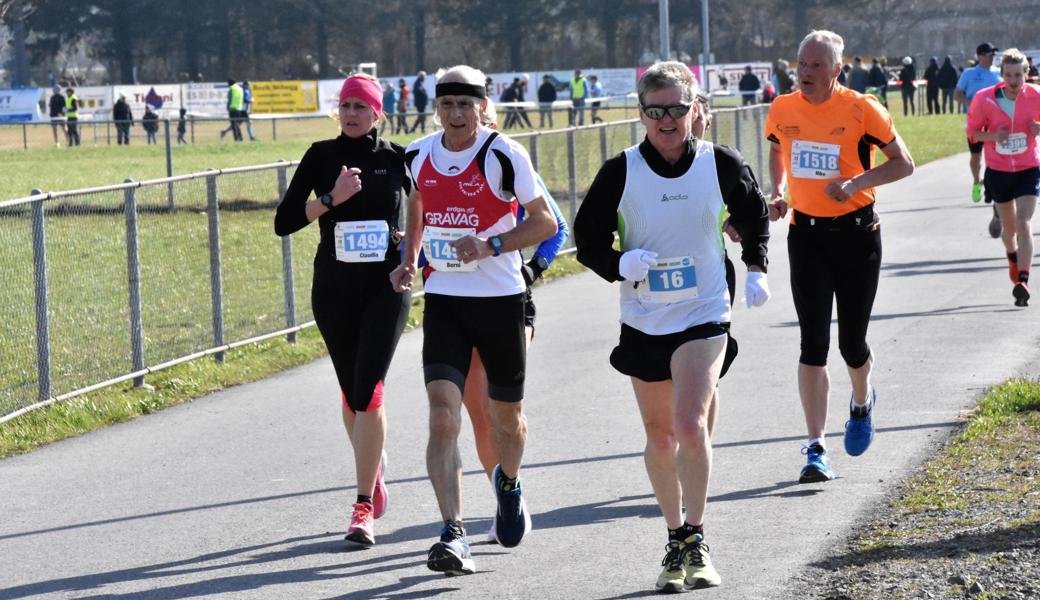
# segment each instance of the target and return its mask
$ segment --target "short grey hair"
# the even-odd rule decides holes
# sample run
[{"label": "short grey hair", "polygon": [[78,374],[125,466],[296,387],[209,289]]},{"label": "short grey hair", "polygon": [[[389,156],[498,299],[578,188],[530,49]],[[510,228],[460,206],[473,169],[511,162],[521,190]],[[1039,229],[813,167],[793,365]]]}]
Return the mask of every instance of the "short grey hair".
[{"label": "short grey hair", "polygon": [[654,64],[643,74],[637,85],[637,93],[640,104],[644,104],[646,93],[674,87],[680,87],[682,91],[682,102],[687,103],[693,103],[700,89],[696,79],[693,74],[685,64],[675,61],[668,61]]},{"label": "short grey hair", "polygon": [[845,45],[842,37],[834,32],[826,30],[813,30],[800,43],[798,49],[799,57],[805,46],[811,42],[815,42],[823,44],[829,47],[831,51],[832,65],[841,65]]}]

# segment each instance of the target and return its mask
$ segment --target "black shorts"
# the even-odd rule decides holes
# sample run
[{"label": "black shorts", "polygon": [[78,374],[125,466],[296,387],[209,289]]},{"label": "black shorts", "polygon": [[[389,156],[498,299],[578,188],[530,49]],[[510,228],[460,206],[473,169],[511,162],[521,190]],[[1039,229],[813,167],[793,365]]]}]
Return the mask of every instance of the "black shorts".
[{"label": "black shorts", "polygon": [[525,308],[524,293],[495,297],[463,297],[427,293],[425,297],[423,355],[424,378],[427,384],[436,380],[448,380],[463,390],[471,359],[472,350],[476,348],[487,373],[489,397],[495,401],[516,402],[523,400],[526,361]]},{"label": "black shorts", "polygon": [[970,137],[967,140],[970,153],[975,154],[979,154],[983,152],[984,142],[973,142]]},{"label": "black shorts", "polygon": [[788,233],[788,243],[792,296],[798,317],[801,336],[801,364],[824,367],[827,363],[833,308],[836,303],[840,352],[847,365],[858,369],[871,355],[866,336],[878,284],[881,260],[881,234],[872,205],[844,216],[835,218],[813,217],[796,212]]},{"label": "black shorts", "polygon": [[[694,326],[683,331],[662,335],[650,335],[622,323],[619,342],[610,355],[610,363],[617,370],[623,374],[648,382],[668,381],[672,379],[670,364],[672,355],[680,346],[689,341],[713,338],[724,335],[729,335],[729,323],[709,323]],[[724,375],[737,352],[736,340],[729,336],[720,376]]]},{"label": "black shorts", "polygon": [[987,167],[984,176],[984,185],[988,196],[996,203],[1004,203],[1023,196],[1035,196],[1040,195],[1040,167],[1035,167],[1016,172],[1009,172],[1001,171]]}]

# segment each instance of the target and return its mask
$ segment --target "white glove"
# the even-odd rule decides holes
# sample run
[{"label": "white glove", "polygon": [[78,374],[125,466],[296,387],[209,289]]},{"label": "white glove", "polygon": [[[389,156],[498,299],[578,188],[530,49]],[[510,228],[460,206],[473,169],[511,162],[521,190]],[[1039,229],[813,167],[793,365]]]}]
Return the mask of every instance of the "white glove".
[{"label": "white glove", "polygon": [[745,301],[746,305],[749,309],[753,307],[761,307],[770,297],[770,292],[768,286],[767,277],[765,273],[756,271],[747,272],[745,287]]},{"label": "white glove", "polygon": [[619,273],[625,280],[638,282],[646,278],[650,267],[656,264],[657,260],[657,253],[641,249],[635,249],[625,252],[621,257],[619,263]]}]

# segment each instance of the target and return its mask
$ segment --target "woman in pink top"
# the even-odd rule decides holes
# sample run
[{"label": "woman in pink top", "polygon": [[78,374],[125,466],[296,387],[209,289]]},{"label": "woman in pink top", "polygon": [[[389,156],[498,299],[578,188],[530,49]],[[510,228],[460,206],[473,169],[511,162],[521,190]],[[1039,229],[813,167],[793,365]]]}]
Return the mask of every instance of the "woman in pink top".
[{"label": "woman in pink top", "polygon": [[1028,287],[1029,272],[1033,250],[1031,222],[1040,189],[1040,152],[1036,137],[1040,132],[1040,88],[1026,82],[1026,58],[1018,49],[1005,50],[1001,63],[1002,83],[979,91],[972,101],[968,117],[968,135],[976,142],[984,142],[984,154],[987,167],[984,177],[985,190],[995,203],[1002,226],[1002,240],[1005,245],[1016,306],[1027,306],[1030,295]]}]

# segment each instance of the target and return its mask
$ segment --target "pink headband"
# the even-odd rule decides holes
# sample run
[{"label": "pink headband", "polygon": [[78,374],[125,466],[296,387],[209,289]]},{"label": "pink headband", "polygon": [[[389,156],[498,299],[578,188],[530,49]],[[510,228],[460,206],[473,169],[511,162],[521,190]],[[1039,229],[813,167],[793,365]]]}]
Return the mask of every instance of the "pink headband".
[{"label": "pink headband", "polygon": [[380,86],[377,82],[367,78],[358,76],[353,76],[346,79],[341,89],[338,102],[342,105],[346,98],[351,97],[359,98],[372,108],[377,118],[381,115],[383,107],[382,102],[382,90]]}]

